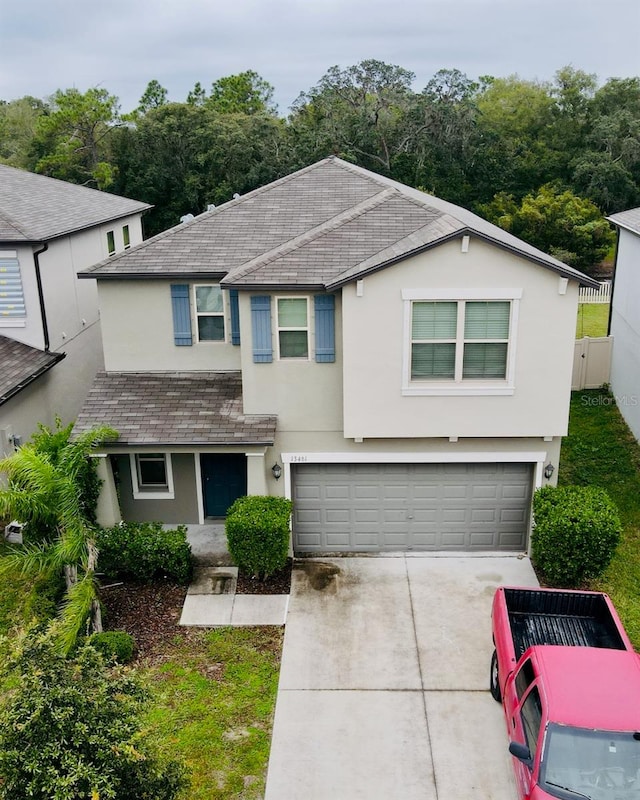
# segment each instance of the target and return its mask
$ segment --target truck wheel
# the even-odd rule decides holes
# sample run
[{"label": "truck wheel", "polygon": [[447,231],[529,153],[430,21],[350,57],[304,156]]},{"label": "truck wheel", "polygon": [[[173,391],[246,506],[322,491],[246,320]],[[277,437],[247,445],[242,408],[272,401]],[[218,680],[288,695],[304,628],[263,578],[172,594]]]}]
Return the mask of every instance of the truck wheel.
[{"label": "truck wheel", "polygon": [[493,698],[498,702],[502,701],[498,672],[498,668],[497,653],[494,649],[491,660],[490,677],[490,691]]}]

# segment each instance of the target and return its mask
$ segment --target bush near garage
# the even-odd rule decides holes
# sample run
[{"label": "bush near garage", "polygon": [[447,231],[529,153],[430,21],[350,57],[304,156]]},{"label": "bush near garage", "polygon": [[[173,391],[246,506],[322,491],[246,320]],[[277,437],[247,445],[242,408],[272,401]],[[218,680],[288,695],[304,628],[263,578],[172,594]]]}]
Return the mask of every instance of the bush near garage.
[{"label": "bush near garage", "polygon": [[238,498],[228,510],[225,525],[228,548],[234,563],[241,571],[257,577],[262,580],[284,567],[288,556],[290,531],[289,524],[292,504],[290,500],[280,497],[255,495]]},{"label": "bush near garage", "polygon": [[99,550],[98,569],[112,577],[148,582],[155,579],[170,578],[181,584],[189,583],[193,570],[191,548],[187,540],[187,528],[179,525],[176,529],[164,530],[161,523],[153,522],[143,523],[123,523],[110,528],[101,529],[97,536],[97,545]]},{"label": "bush near garage", "polygon": [[617,508],[604,489],[591,486],[565,486],[561,487],[544,487],[535,492],[533,505],[535,526],[532,536],[532,555],[534,563],[545,582],[552,586],[579,588],[601,575],[610,563],[620,539],[622,527]]}]

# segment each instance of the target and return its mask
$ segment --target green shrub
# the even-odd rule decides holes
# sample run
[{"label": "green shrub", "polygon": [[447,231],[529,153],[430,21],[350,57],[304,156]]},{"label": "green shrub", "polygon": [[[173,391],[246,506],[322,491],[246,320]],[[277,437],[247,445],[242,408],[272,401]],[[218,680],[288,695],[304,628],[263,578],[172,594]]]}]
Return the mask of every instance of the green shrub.
[{"label": "green shrub", "polygon": [[533,502],[535,525],[532,537],[532,553],[534,564],[548,584],[555,586],[580,587],[602,574],[611,561],[619,541],[622,528],[617,508],[604,489],[588,486],[567,486],[563,487],[544,487],[536,492]]},{"label": "green shrub", "polygon": [[135,643],[134,637],[123,631],[103,631],[105,632],[95,633],[88,638],[87,643],[89,644],[101,653],[107,662],[113,658],[120,664],[127,664],[132,660],[134,651]]},{"label": "green shrub", "polygon": [[244,572],[263,578],[268,576],[285,566],[289,548],[289,521],[291,510],[291,501],[281,497],[265,496],[246,496],[237,499],[227,512],[226,523],[226,533],[229,551],[235,564]]},{"label": "green shrub", "polygon": [[167,577],[184,584],[188,583],[192,574],[191,548],[186,537],[186,526],[181,526],[165,531],[160,523],[123,523],[113,527],[100,530],[97,535],[97,543],[99,551],[98,562],[98,570],[114,577],[144,581]]}]

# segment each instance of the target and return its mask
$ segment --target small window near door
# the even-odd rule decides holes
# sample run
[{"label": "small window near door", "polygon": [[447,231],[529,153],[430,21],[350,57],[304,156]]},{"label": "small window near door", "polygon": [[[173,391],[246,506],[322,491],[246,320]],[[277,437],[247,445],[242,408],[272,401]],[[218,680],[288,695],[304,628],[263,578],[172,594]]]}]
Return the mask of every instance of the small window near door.
[{"label": "small window near door", "polygon": [[115,242],[115,238],[114,231],[107,231],[107,243],[108,255],[110,256],[114,255],[116,251]]},{"label": "small window near door", "polygon": [[130,234],[129,225],[125,225],[122,230],[123,236],[123,242],[125,250],[130,248]]},{"label": "small window near door", "polygon": [[169,453],[139,453],[131,456],[133,494],[136,499],[151,499],[174,498],[171,458]]}]

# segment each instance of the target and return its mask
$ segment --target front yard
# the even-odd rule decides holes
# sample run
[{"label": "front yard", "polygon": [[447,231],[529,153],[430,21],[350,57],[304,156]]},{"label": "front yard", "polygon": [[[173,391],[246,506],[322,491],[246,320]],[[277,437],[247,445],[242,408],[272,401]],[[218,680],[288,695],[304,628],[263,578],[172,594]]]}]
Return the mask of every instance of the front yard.
[{"label": "front yard", "polygon": [[640,447],[628,429],[611,395],[605,390],[584,390],[573,393],[568,436],[563,442],[559,475],[559,483],[564,484],[594,485],[604,487],[618,506],[624,530],[621,543],[606,573],[592,588],[606,592],[611,596],[636,649],[640,651]]}]

